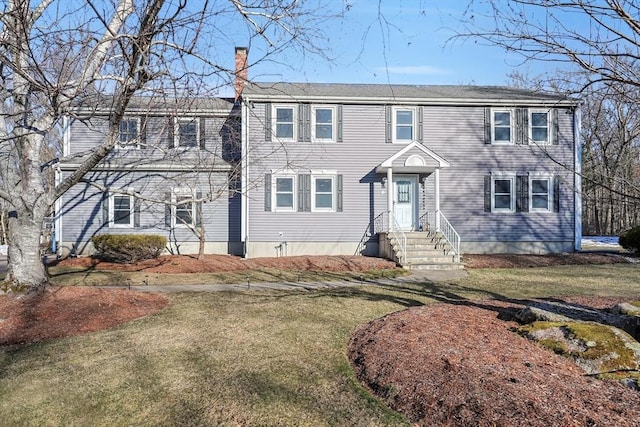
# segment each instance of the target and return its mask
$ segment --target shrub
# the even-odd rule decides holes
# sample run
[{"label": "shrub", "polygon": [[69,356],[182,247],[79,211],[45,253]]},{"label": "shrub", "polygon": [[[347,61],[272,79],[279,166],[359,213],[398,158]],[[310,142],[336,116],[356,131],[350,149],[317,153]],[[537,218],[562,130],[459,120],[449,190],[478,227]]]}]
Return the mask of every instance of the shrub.
[{"label": "shrub", "polygon": [[156,258],[162,253],[167,243],[167,239],[163,236],[157,235],[119,234],[103,234],[95,236],[91,239],[98,257],[105,260],[123,263],[133,263],[142,260]]},{"label": "shrub", "polygon": [[619,237],[619,244],[625,249],[636,252],[640,252],[640,225],[633,228],[622,233]]}]

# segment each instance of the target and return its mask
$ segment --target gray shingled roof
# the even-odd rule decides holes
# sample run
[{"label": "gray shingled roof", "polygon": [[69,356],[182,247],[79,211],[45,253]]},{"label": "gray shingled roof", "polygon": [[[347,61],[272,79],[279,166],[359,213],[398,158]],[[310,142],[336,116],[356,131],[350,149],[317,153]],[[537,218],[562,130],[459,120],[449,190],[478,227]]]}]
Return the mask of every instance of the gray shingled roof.
[{"label": "gray shingled roof", "polygon": [[[206,112],[215,111],[230,112],[234,106],[234,100],[226,98],[204,97],[182,98],[136,96],[131,99],[127,110],[131,112],[167,111],[180,110],[178,111],[200,112]],[[78,101],[77,106],[80,110],[87,110],[94,111],[97,109],[101,111],[111,111],[115,99],[109,95],[98,95],[92,94],[83,99]]]},{"label": "gray shingled roof", "polygon": [[272,98],[276,99],[333,98],[379,99],[432,100],[436,102],[448,100],[489,101],[501,100],[513,102],[515,100],[522,101],[565,102],[576,104],[577,100],[553,94],[510,87],[494,86],[448,85],[397,85],[375,84],[345,84],[323,83],[288,83],[254,82],[246,85],[243,93],[244,97],[257,99]]}]

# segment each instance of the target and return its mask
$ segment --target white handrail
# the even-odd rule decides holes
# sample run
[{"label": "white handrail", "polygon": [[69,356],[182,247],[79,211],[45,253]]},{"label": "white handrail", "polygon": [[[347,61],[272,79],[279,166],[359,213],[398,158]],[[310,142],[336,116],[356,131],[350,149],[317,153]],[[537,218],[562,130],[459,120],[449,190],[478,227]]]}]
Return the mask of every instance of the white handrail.
[{"label": "white handrail", "polygon": [[460,261],[460,236],[456,231],[442,212],[439,212],[440,222],[440,230],[448,242],[452,247],[455,253],[455,261],[458,262]]},{"label": "white handrail", "polygon": [[399,263],[404,267],[406,260],[406,244],[407,240],[406,235],[401,229],[394,216],[394,226],[392,232],[393,236],[400,246],[400,250]]}]

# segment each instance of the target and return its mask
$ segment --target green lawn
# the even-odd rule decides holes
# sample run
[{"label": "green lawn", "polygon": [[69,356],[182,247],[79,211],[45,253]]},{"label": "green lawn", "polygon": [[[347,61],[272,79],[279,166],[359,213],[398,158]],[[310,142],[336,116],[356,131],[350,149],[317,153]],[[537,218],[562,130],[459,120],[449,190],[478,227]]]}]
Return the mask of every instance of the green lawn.
[{"label": "green lawn", "polygon": [[107,331],[0,351],[0,424],[10,426],[163,425],[292,425],[379,426],[408,425],[406,420],[386,408],[359,386],[353,375],[346,356],[347,344],[351,333],[357,326],[377,317],[412,306],[439,301],[500,297],[562,296],[568,294],[623,296],[636,299],[640,294],[640,267],[628,265],[541,268],[514,270],[471,270],[469,277],[449,284],[437,283],[406,284],[399,287],[363,287],[310,291],[267,291],[170,294],[172,306],[157,314]]}]

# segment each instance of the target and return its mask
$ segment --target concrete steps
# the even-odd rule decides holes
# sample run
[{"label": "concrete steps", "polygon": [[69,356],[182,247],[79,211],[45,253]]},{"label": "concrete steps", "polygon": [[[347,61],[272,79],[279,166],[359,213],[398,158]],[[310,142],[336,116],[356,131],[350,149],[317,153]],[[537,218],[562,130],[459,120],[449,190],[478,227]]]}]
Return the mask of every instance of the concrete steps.
[{"label": "concrete steps", "polygon": [[[404,262],[400,262],[404,268],[412,270],[458,270],[464,268],[462,262],[457,262],[455,252],[440,232],[406,232],[406,254]],[[400,243],[396,241],[394,237],[391,237],[391,244],[396,255],[396,258],[400,259]]]}]

